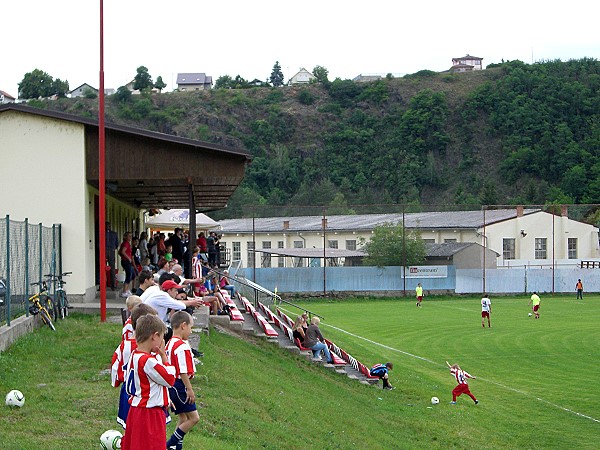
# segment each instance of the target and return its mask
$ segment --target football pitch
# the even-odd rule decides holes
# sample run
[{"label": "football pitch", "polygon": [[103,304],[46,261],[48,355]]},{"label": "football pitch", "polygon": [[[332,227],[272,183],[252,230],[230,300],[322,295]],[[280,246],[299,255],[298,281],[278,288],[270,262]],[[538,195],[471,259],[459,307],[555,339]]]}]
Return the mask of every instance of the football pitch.
[{"label": "football pitch", "polygon": [[[391,380],[396,389],[393,393],[400,404],[410,404],[417,408],[425,408],[432,396],[440,397],[440,405],[433,407],[432,427],[441,422],[471,434],[482,434],[482,442],[492,447],[597,448],[600,444],[600,382],[599,358],[600,328],[597,323],[600,316],[600,298],[588,295],[583,301],[571,297],[546,294],[542,297],[540,320],[529,316],[528,297],[492,297],[491,328],[482,328],[480,298],[426,298],[419,309],[411,299],[359,301],[309,302],[302,304],[308,309],[323,316],[321,330],[325,335],[366,365],[389,361],[394,363]],[[480,403],[476,406],[466,395],[460,396],[456,405],[449,405],[455,381],[444,364],[446,360],[459,365],[477,378],[468,384]]]}]

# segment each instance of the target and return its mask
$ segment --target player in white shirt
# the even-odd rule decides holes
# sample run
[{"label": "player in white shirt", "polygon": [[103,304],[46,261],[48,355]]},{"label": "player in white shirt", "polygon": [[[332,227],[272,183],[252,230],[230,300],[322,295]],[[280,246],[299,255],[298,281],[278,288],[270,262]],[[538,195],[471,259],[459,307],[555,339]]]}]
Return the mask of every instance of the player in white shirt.
[{"label": "player in white shirt", "polygon": [[491,300],[489,299],[489,295],[485,294],[481,300],[482,312],[481,311],[482,321],[482,327],[485,328],[485,319],[487,316],[488,326],[489,327],[491,327],[490,317],[491,311]]}]

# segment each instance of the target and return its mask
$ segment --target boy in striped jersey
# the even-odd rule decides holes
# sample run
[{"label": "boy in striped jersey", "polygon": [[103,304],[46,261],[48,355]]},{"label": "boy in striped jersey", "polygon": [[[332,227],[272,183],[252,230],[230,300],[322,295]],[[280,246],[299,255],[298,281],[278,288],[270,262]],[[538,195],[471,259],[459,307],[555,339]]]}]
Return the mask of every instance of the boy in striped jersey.
[{"label": "boy in striped jersey", "polygon": [[469,378],[476,379],[476,377],[471,375],[467,372],[462,370],[458,364],[451,365],[446,361],[447,366],[450,368],[450,372],[455,378],[458,384],[452,391],[453,399],[451,404],[456,404],[456,399],[463,393],[468,395],[473,400],[475,404],[478,404],[478,401],[474,395],[470,392],[467,380]]},{"label": "boy in striped jersey", "polygon": [[129,317],[125,320],[122,332],[122,340],[132,339],[134,329],[132,325],[131,315],[133,308],[142,303],[142,299],[136,295],[132,295],[127,298],[126,303],[127,313]]},{"label": "boy in striped jersey", "polygon": [[122,450],[129,450],[141,449],[148,450],[164,450],[166,446],[165,408],[169,405],[169,398],[167,388],[175,383],[175,368],[169,364],[165,351],[164,335],[167,327],[157,315],[142,315],[137,321],[135,333],[137,348],[132,352],[127,369],[126,388],[129,395],[130,410],[127,417],[125,434],[122,441]]},{"label": "boy in striped jersey", "polygon": [[[134,334],[128,338],[124,338],[113,354],[111,365],[111,383],[113,387],[117,387],[121,386],[117,422],[124,428],[126,428],[126,422],[129,409],[129,396],[126,391],[124,382],[127,371],[127,367],[131,354],[137,346]],[[134,333],[137,321],[141,316],[148,314],[157,315],[156,309],[144,304],[140,304],[131,309],[131,315],[129,319],[132,327],[132,333]]]},{"label": "boy in striped jersey", "polygon": [[195,402],[196,397],[190,381],[195,373],[192,351],[187,341],[192,333],[193,319],[187,311],[177,311],[170,319],[173,332],[173,336],[167,344],[166,353],[170,363],[176,370],[176,382],[169,390],[172,407],[172,411],[178,416],[177,428],[167,442],[167,449],[182,450],[184,436],[200,421]]}]

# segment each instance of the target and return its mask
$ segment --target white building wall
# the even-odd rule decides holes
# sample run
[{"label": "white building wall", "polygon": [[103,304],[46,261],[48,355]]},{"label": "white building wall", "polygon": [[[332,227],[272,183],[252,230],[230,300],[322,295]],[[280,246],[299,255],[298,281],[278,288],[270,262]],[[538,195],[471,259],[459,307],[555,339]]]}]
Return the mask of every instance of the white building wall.
[{"label": "white building wall", "polygon": [[[90,247],[90,231],[88,227],[89,211],[89,197],[86,180],[83,125],[17,112],[9,111],[0,115],[0,153],[4,161],[0,166],[0,177],[4,186],[0,191],[1,214],[10,214],[11,219],[20,220],[27,218],[33,224],[41,222],[46,226],[62,223],[63,257],[63,270],[73,272],[68,285],[68,294],[83,294],[94,285],[94,271],[89,269],[90,260],[94,258],[93,239]],[[21,168],[20,173],[14,168]]]}]

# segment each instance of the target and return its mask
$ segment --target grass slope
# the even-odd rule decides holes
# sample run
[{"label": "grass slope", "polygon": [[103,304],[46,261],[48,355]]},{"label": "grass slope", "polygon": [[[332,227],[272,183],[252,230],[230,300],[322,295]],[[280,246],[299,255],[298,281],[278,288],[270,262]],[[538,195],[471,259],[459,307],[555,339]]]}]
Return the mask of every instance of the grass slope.
[{"label": "grass slope", "polygon": [[[397,389],[389,392],[362,385],[259,341],[249,343],[217,332],[203,338],[204,364],[194,382],[199,398],[201,421],[185,440],[185,448],[280,448],[287,447],[334,448],[368,447],[377,448],[595,448],[600,424],[546,403],[546,401],[597,418],[600,404],[598,365],[598,298],[586,298],[585,305],[568,298],[543,298],[541,320],[527,319],[527,299],[493,299],[492,329],[481,330],[478,299],[426,299],[424,307],[418,310],[412,301],[379,301],[312,302],[306,306],[326,317],[322,332],[366,364],[391,360],[396,364],[391,379]],[[4,449],[96,449],[101,432],[118,426],[114,420],[119,392],[110,387],[109,377],[104,371],[119,340],[119,325],[98,323],[98,317],[76,316],[59,324],[56,334],[42,328],[21,339],[0,356],[0,394],[16,387],[24,392],[27,400],[23,409],[0,408],[0,447]],[[444,360],[456,361],[479,378],[471,383],[472,390],[481,401],[477,406],[462,396],[455,407],[448,404],[454,380],[442,366]],[[375,341],[378,345],[331,328],[326,323]],[[430,409],[429,398],[436,394],[442,403]]]}]

